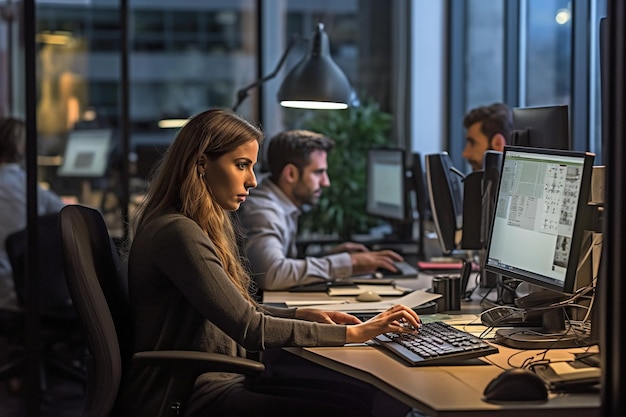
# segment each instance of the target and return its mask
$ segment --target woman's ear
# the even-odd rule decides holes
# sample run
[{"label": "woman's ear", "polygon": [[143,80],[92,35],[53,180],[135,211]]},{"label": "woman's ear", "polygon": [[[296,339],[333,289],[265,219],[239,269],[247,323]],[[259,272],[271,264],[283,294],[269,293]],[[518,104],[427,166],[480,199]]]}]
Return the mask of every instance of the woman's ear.
[{"label": "woman's ear", "polygon": [[198,158],[197,165],[197,171],[199,176],[202,177],[205,175],[206,166],[207,164],[207,160],[206,156],[203,154]]}]

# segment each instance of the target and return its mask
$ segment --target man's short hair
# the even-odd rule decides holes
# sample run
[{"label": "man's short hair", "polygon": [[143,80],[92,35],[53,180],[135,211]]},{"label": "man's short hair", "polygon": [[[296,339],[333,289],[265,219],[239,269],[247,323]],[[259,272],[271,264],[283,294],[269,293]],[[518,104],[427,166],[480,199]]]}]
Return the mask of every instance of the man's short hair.
[{"label": "man's short hair", "polygon": [[298,169],[300,174],[310,162],[310,155],[315,151],[323,151],[327,153],[334,147],[335,143],[333,140],[321,134],[306,130],[288,130],[277,134],[270,139],[268,144],[266,165],[274,181],[278,180],[284,167],[288,164],[294,164]]},{"label": "man's short hair", "polygon": [[478,122],[482,122],[481,127],[481,132],[489,139],[490,143],[492,138],[497,134],[502,134],[507,142],[513,126],[511,109],[506,103],[495,103],[485,106],[481,106],[473,109],[465,115],[463,123],[466,129]]}]

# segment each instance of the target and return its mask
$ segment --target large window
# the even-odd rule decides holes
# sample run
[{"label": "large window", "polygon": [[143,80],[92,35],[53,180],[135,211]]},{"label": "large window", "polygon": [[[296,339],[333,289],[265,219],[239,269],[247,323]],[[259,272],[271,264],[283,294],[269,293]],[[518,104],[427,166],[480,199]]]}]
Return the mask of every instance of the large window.
[{"label": "large window", "polygon": [[466,166],[461,157],[464,133],[461,123],[465,112],[474,107],[501,100],[514,107],[521,107],[566,104],[570,106],[571,135],[575,149],[595,151],[597,155],[596,163],[601,163],[600,128],[600,94],[598,21],[607,11],[603,0],[469,0],[449,0],[450,41],[449,58],[450,63],[449,90],[448,148],[456,166]]},{"label": "large window", "polygon": [[[257,12],[252,1],[218,1],[178,0],[154,2],[142,0],[130,0],[128,13],[124,15],[117,0],[104,0],[89,4],[50,0],[38,4],[36,14],[38,77],[37,120],[40,154],[60,157],[40,170],[43,181],[60,194],[75,197],[78,202],[97,207],[103,211],[114,236],[123,233],[123,221],[119,205],[123,188],[121,183],[123,163],[130,162],[131,192],[139,192],[146,185],[136,178],[135,164],[145,165],[135,147],[142,144],[164,145],[172,141],[176,129],[160,129],[157,124],[163,119],[188,117],[210,107],[232,107],[237,87],[256,77],[257,46],[256,37]],[[63,178],[56,175],[58,162],[62,160],[67,141],[73,131],[94,128],[110,128],[112,141],[106,175],[101,178]],[[129,29],[128,49],[130,144],[131,155],[122,155],[121,113],[123,40],[121,36],[120,25],[125,16]]]},{"label": "large window", "polygon": [[567,104],[571,103],[572,37],[572,11],[569,0],[528,0],[521,3],[523,6],[520,13],[521,25],[520,39],[522,43],[520,62],[520,100],[518,104],[522,106],[532,106],[562,104]]},{"label": "large window", "polygon": [[590,29],[592,63],[590,67],[590,72],[589,76],[590,82],[590,94],[591,98],[590,109],[590,150],[596,154],[596,164],[602,164],[602,112],[604,111],[602,101],[602,92],[603,88],[602,83],[608,80],[602,80],[601,73],[600,32],[599,23],[601,18],[606,17],[607,10],[605,1],[601,0],[592,1],[591,14],[591,31]]},{"label": "large window", "polygon": [[[394,60],[392,53],[392,10],[399,1],[354,0],[326,1],[289,0],[285,2],[264,2],[264,12],[267,17],[266,26],[262,27],[264,56],[262,63],[264,75],[271,72],[278,61],[290,39],[295,36],[302,41],[296,43],[288,56],[283,70],[277,80],[264,84],[263,113],[261,118],[267,134],[270,136],[285,128],[300,127],[304,121],[314,116],[316,112],[281,108],[277,103],[276,96],[282,77],[305,56],[310,46],[304,40],[309,39],[319,23],[323,24],[330,41],[332,58],[347,76],[360,99],[371,98],[377,101],[385,111],[392,111],[392,103],[399,91],[392,89]],[[370,29],[376,27],[375,31]]]},{"label": "large window", "polygon": [[[296,0],[255,2],[247,0],[129,0],[127,11],[121,10],[118,0],[101,0],[89,3],[48,0],[37,2],[36,23],[38,72],[37,123],[40,154],[58,159],[46,159],[48,164],[40,170],[42,180],[60,194],[76,197],[76,201],[101,208],[115,235],[122,231],[123,221],[119,207],[123,165],[129,162],[131,178],[134,181],[134,163],[139,163],[135,147],[142,144],[164,145],[171,142],[177,129],[160,129],[159,121],[186,118],[210,107],[234,107],[237,90],[272,71],[292,35],[309,38],[318,23],[323,23],[330,39],[332,57],[349,78],[357,94],[375,99],[385,111],[391,111],[396,91],[392,86],[391,10],[404,0],[382,2],[374,0],[316,1]],[[63,156],[68,138],[73,131],[92,128],[110,128],[112,139],[109,168],[104,178],[60,178],[56,173]],[[282,78],[308,51],[306,43],[298,43],[290,53],[282,72],[276,79],[253,91],[238,110],[243,116],[263,126],[268,136],[282,129],[299,127],[316,112],[281,109],[274,96]],[[130,129],[130,155],[122,155],[122,97],[128,97]],[[128,91],[122,90],[122,55],[125,50],[120,27],[123,18],[128,22]],[[133,181],[131,192],[140,190]],[[6,79],[1,86],[13,85]]]},{"label": "large window", "polygon": [[[157,122],[168,117],[186,117],[213,106],[233,107],[238,89],[272,72],[293,33],[307,39],[317,23],[323,23],[330,38],[332,57],[347,75],[360,99],[372,97],[383,110],[394,115],[394,131],[390,139],[401,146],[418,140],[401,127],[409,121],[419,127],[423,111],[410,110],[411,76],[426,73],[410,66],[410,61],[426,67],[437,63],[409,58],[417,43],[429,43],[437,36],[450,45],[442,76],[450,81],[439,90],[428,91],[429,101],[444,103],[435,112],[446,133],[441,136],[457,167],[463,166],[461,152],[464,145],[463,114],[474,106],[502,100],[513,106],[571,104],[572,119],[586,121],[584,133],[577,128],[574,134],[584,138],[586,148],[600,153],[600,105],[597,22],[607,11],[604,0],[446,0],[448,19],[440,23],[449,29],[411,40],[411,8],[423,7],[421,3],[404,0],[281,1],[219,0],[158,0],[130,0],[128,14],[124,15],[117,0],[86,2],[39,0],[36,14],[38,78],[37,121],[40,154],[61,157],[70,131],[90,127],[111,127],[114,141],[120,141],[122,58],[121,19],[125,16],[129,24],[129,114],[131,125],[131,147],[138,143],[168,143],[177,131],[160,129]],[[301,42],[291,52],[281,73],[261,88],[253,90],[238,112],[262,126],[269,137],[281,129],[301,127],[315,112],[282,109],[275,99],[283,75],[305,55],[308,46]],[[1,111],[18,115],[23,105],[23,72],[20,61],[18,21],[2,21],[3,28],[12,27],[0,33],[0,55],[4,69],[0,83]],[[101,192],[118,189],[107,179],[91,181],[87,189],[81,181],[55,179],[54,163],[41,169],[42,179],[63,194],[83,195],[79,190],[90,189],[93,205],[102,205]],[[119,155],[120,143],[113,145],[114,172],[127,157]],[[588,60],[588,68],[579,69],[580,57]],[[578,83],[588,73],[589,82],[581,87]],[[582,15],[587,25],[575,24]]]},{"label": "large window", "polygon": [[504,94],[504,4],[502,0],[469,0],[467,4],[467,27],[465,39],[465,46],[466,54],[465,59],[466,73],[465,77],[466,91],[466,110],[481,105],[504,100]]}]

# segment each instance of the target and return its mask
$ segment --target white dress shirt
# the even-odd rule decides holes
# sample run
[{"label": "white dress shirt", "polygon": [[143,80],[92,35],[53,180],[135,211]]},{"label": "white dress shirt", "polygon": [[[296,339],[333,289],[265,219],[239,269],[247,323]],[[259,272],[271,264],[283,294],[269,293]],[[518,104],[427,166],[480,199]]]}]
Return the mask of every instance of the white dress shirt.
[{"label": "white dress shirt", "polygon": [[291,287],[323,281],[330,281],[352,275],[351,257],[347,252],[318,257],[297,258],[296,240],[298,229],[298,221],[301,211],[270,178],[265,177],[256,189],[250,189],[250,195],[238,211],[239,218],[246,234],[243,244],[245,252],[249,260],[253,278],[263,290],[283,290]]}]

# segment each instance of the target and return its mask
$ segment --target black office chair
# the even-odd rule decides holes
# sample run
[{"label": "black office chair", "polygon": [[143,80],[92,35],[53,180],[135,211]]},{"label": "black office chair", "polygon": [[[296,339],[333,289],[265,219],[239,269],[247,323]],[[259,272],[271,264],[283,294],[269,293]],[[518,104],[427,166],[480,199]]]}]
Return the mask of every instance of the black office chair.
[{"label": "black office chair", "polygon": [[[48,374],[53,371],[60,376],[85,384],[86,378],[83,360],[86,348],[86,342],[79,328],[79,319],[68,290],[62,263],[59,245],[58,213],[38,216],[38,251],[36,259],[38,267],[37,291],[39,295],[37,306],[40,321],[41,359],[41,389],[45,391],[48,386]],[[0,310],[0,333],[4,335],[17,353],[12,355],[8,362],[0,365],[0,379],[23,376],[25,361],[25,312],[28,307],[25,300],[26,278],[26,241],[28,231],[24,229],[8,236],[5,245],[13,273],[14,286],[17,297],[19,310]]]},{"label": "black office chair", "polygon": [[72,298],[81,318],[87,335],[90,352],[87,362],[88,381],[85,407],[82,415],[91,417],[110,416],[115,404],[123,371],[130,366],[156,366],[164,368],[172,374],[173,380],[161,402],[161,408],[155,412],[156,416],[182,415],[195,380],[199,374],[207,372],[231,372],[245,374],[258,374],[265,369],[260,362],[219,354],[189,351],[164,351],[132,352],[132,332],[126,275],[121,268],[117,252],[110,238],[101,214],[96,210],[77,205],[63,207],[60,218],[61,245],[68,284]]}]

